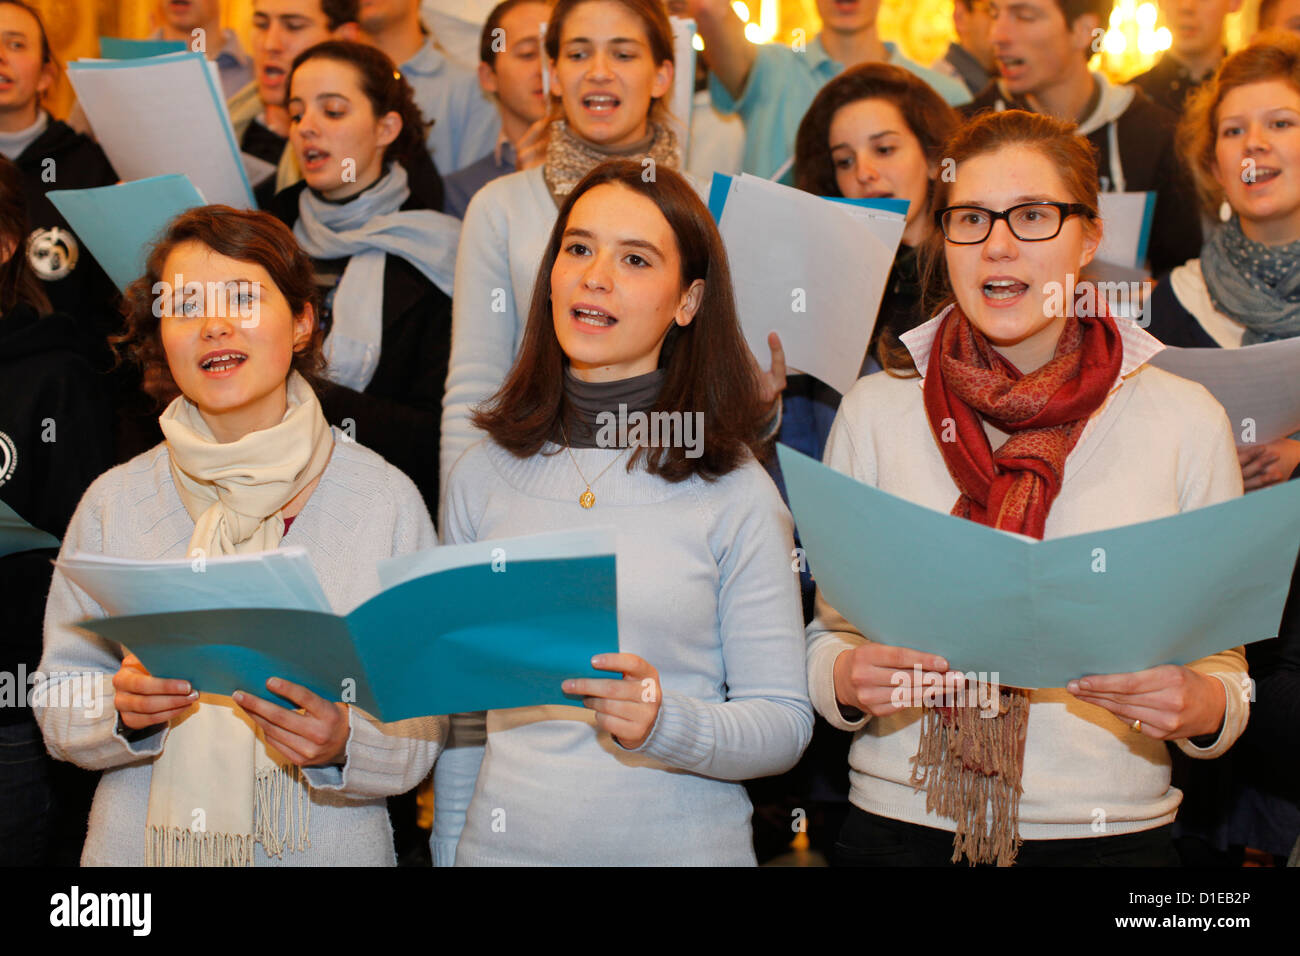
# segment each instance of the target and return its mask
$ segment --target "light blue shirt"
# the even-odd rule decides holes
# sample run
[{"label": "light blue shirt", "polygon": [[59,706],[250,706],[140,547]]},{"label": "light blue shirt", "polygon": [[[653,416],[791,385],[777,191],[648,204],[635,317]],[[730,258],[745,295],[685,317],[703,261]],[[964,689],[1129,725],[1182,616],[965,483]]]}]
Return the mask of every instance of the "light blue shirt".
[{"label": "light blue shirt", "polygon": [[425,142],[440,173],[446,174],[469,165],[494,149],[500,129],[500,118],[495,106],[481,90],[476,74],[450,59],[436,48],[433,38],[430,34],[419,52],[399,68],[413,89],[415,100],[426,122],[434,121]]},{"label": "light blue shirt", "polygon": [[[255,79],[254,66],[251,56],[244,51],[234,30],[227,28],[222,31],[222,48],[215,58],[218,69],[224,99],[228,100]],[[149,39],[163,39],[163,30],[159,27],[150,35]],[[187,48],[192,50],[191,41],[186,40]]]},{"label": "light blue shirt", "polygon": [[[844,70],[844,65],[831,59],[818,35],[808,45],[805,52],[797,52],[786,45],[774,43],[760,45],[744,91],[738,99],[733,99],[715,74],[710,79],[714,107],[721,113],[739,113],[746,127],[743,171],[769,179],[784,168],[779,182],[792,183],[792,159],[798,126],[820,88]],[[970,94],[961,82],[909,60],[900,54],[894,43],[885,42],[888,63],[906,69],[924,80],[953,107],[970,102]]]}]

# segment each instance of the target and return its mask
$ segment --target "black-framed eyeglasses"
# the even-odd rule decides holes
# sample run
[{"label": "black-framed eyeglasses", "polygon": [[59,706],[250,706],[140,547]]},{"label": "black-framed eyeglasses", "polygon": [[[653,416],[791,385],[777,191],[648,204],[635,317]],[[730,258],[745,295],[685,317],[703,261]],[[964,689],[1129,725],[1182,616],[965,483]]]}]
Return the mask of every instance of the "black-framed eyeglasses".
[{"label": "black-framed eyeglasses", "polygon": [[1018,204],[1000,212],[973,205],[955,205],[936,211],[935,219],[948,242],[956,244],[978,244],[987,240],[996,221],[1000,219],[1006,221],[1013,236],[1022,241],[1047,241],[1059,235],[1066,218],[1072,215],[1081,215],[1096,218],[1096,212],[1086,204],[1045,201]]}]

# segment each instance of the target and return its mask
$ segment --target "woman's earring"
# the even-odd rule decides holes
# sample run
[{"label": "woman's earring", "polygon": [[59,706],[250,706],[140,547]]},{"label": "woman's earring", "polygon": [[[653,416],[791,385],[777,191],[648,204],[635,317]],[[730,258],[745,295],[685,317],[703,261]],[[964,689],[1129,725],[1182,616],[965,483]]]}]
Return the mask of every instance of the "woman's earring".
[{"label": "woman's earring", "polygon": [[1221,222],[1226,223],[1230,221],[1232,217],[1233,211],[1229,202],[1225,199],[1221,204],[1219,210],[1219,218]]}]

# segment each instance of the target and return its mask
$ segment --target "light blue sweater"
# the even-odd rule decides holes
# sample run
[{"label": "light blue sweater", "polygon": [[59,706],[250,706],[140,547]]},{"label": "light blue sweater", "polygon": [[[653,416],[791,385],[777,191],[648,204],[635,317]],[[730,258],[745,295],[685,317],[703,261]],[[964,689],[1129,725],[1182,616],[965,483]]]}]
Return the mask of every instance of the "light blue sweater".
[{"label": "light blue sweater", "polygon": [[[153,759],[163,751],[169,728],[130,741],[119,731],[111,681],[123,658],[121,646],[70,627],[74,621],[105,615],[100,606],[56,569],[46,609],[44,653],[39,668],[44,675],[102,673],[93,706],[33,707],[51,755],[87,768],[105,770],[95,794],[82,865],[144,865],[144,837]],[[346,613],[379,591],[377,561],[435,545],[433,526],[419,492],[406,476],[367,448],[344,441],[334,428],[335,448],[318,484],[284,540],[306,549],[334,613]],[[394,846],[384,797],[411,789],[428,773],[445,739],[447,719],[439,717],[379,725],[352,706],[345,766],[308,769],[305,774],[311,785],[310,848],[273,859],[260,847],[254,849],[254,866],[394,865]],[[165,443],[98,477],[84,495],[70,523],[60,554],[79,551],[139,559],[184,558],[195,526],[175,490]],[[50,701],[60,699],[51,684]]]},{"label": "light blue sweater", "polygon": [[[594,711],[580,707],[530,707],[486,713],[486,746],[483,713],[453,717],[453,737],[435,769],[434,853],[437,864],[571,864],[754,865],[749,800],[740,780],[783,772],[795,764],[811,737],[813,718],[806,685],[797,573],[791,569],[792,521],[769,476],[753,459],[713,483],[695,477],[674,485],[619,461],[592,483],[597,504],[587,512],[576,501],[585,485],[567,452],[553,445],[524,461],[488,441],[473,444],[453,470],[446,498],[444,543],[460,543],[570,528],[608,526],[616,529],[619,649],[642,657],[659,670],[663,699],[657,722],[643,746],[631,752],[594,727]],[[582,473],[593,478],[621,451],[614,449],[574,449]]]},{"label": "light blue sweater", "polygon": [[513,364],[524,331],[536,274],[558,212],[545,184],[543,167],[539,166],[489,181],[473,196],[465,213],[456,260],[451,347],[440,434],[440,494],[445,498],[449,473],[462,453],[483,435],[469,422],[470,409],[497,391]]}]

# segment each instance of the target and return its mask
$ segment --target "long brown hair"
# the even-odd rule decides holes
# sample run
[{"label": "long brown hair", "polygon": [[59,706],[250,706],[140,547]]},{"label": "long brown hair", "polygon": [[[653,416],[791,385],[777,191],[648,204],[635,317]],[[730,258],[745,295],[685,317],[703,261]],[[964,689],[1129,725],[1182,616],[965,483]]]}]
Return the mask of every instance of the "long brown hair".
[{"label": "long brown hair", "polygon": [[[558,59],[563,25],[569,14],[581,4],[592,2],[613,2],[625,7],[642,21],[649,42],[651,55],[656,67],[667,60],[676,66],[671,25],[662,0],[558,0],[553,7],[545,34],[545,48],[547,56],[553,64]],[[662,97],[651,100],[649,118],[660,122],[670,114]],[[563,118],[563,107],[554,89],[549,119]]]},{"label": "long brown hair", "polygon": [[1226,58],[1212,77],[1190,97],[1177,130],[1178,150],[1190,167],[1199,199],[1208,214],[1215,217],[1226,195],[1215,177],[1218,112],[1224,98],[1233,89],[1270,80],[1282,80],[1300,92],[1300,37],[1281,31],[1273,31],[1259,37],[1247,47]]},{"label": "long brown hair", "polygon": [[0,157],[0,244],[13,243],[13,250],[0,267],[0,318],[20,303],[26,303],[42,314],[49,313],[51,306],[41,282],[29,264],[26,248],[30,230],[26,209],[26,194],[28,186],[21,171],[8,159]]},{"label": "long brown hair", "polygon": [[[835,114],[843,107],[862,100],[879,99],[889,102],[899,111],[911,132],[918,140],[929,164],[938,165],[943,156],[942,147],[960,122],[960,116],[925,82],[907,70],[885,63],[865,63],[846,70],[826,84],[817,94],[800,124],[795,141],[794,182],[797,188],[821,196],[841,197],[842,193],[837,182],[829,144],[830,128]],[[929,215],[929,207],[920,213]],[[928,194],[933,194],[933,180]]]},{"label": "long brown hair", "polygon": [[118,365],[128,360],[147,372],[155,372],[162,380],[161,394],[175,394],[177,390],[167,362],[160,335],[160,310],[156,308],[155,285],[172,279],[162,274],[168,257],[177,246],[187,242],[197,242],[223,256],[265,268],[295,317],[310,305],[316,318],[308,345],[294,353],[290,367],[304,376],[319,393],[324,383],[321,378],[325,365],[318,298],[312,265],[286,225],[268,213],[234,209],[220,204],[192,208],[173,219],[160,239],[151,248],[144,275],[130,284],[124,295],[125,332],[109,339],[118,357]]},{"label": "long brown hair", "polygon": [[426,151],[425,138],[432,123],[426,121],[415,101],[412,88],[391,59],[378,48],[358,42],[341,40],[327,40],[306,49],[295,58],[290,70],[286,100],[292,96],[293,75],[301,65],[313,59],[324,59],[350,66],[357,71],[362,89],[376,118],[395,111],[402,119],[402,129],[385,150],[383,162],[399,161],[410,172],[423,160],[419,153]]},{"label": "long brown hair", "polygon": [[567,360],[555,332],[551,301],[551,275],[574,204],[591,189],[611,183],[653,201],[675,234],[681,264],[680,287],[684,290],[697,279],[705,281],[703,295],[693,321],[685,326],[671,325],[659,356],[659,367],[666,370],[661,392],[652,412],[703,412],[704,436],[702,455],[689,459],[684,447],[635,448],[627,463],[628,472],[644,456],[647,471],[672,483],[697,475],[709,481],[738,467],[750,453],[763,458],[769,447],[761,438],[765,416],[754,364],[738,323],[729,265],[720,235],[704,204],[682,176],[660,166],[655,183],[644,181],[642,164],[631,160],[610,160],[596,167],[577,184],[560,210],[536,276],[521,349],[513,367],[499,391],[473,414],[472,421],[504,448],[522,459],[537,454],[563,423],[569,435],[575,431],[574,411],[563,390]]},{"label": "long brown hair", "polygon": [[[1046,115],[1019,110],[982,113],[957,130],[943,147],[943,157],[952,159],[958,172],[961,164],[978,156],[1013,146],[1036,150],[1048,159],[1062,179],[1070,200],[1097,210],[1099,185],[1095,149],[1089,141],[1078,134],[1076,124],[1062,121]],[[945,240],[941,229],[935,228],[919,250],[923,307],[926,314],[933,315],[955,300],[947,270]],[[903,351],[881,357],[886,371],[903,377],[916,372],[910,355]],[[935,184],[933,206],[936,213],[950,204],[951,183],[941,176]]]}]

